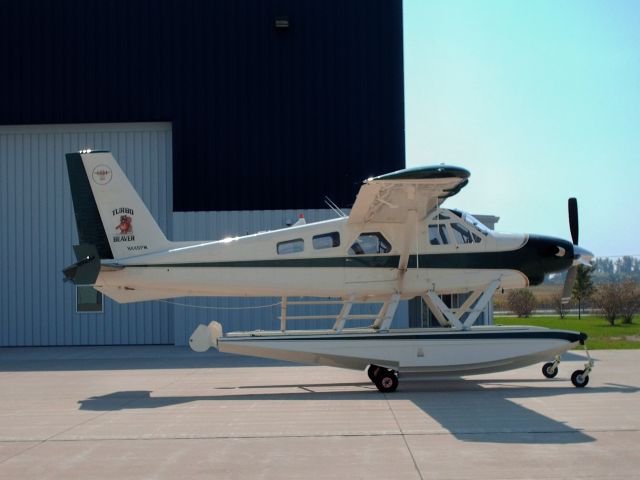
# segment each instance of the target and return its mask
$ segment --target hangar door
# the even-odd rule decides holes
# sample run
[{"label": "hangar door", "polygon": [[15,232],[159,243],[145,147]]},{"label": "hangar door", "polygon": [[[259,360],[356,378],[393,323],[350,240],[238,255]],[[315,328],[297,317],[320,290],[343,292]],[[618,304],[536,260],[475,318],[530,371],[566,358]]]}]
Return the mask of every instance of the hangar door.
[{"label": "hangar door", "polygon": [[172,162],[171,123],[146,123],[140,124],[46,125],[42,126],[0,126],[0,346],[160,344],[173,344],[173,314],[171,306],[156,301],[122,306],[105,298],[102,307],[81,313],[77,312],[76,287],[63,281],[62,269],[75,261],[72,246],[78,242],[64,154],[82,149],[111,150],[167,236],[171,239],[172,197]]}]

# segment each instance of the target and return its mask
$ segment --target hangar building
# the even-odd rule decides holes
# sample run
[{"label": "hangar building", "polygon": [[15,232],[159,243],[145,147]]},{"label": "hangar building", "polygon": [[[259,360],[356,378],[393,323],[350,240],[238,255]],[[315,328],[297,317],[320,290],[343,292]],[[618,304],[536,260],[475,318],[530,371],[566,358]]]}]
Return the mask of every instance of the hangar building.
[{"label": "hangar building", "polygon": [[85,148],[111,150],[170,239],[210,239],[282,227],[303,212],[309,222],[333,216],[323,201],[326,195],[343,208],[352,204],[362,179],[404,167],[402,8],[401,0],[191,0],[153,0],[101,2],[62,0],[55,2],[5,2],[0,20],[0,54],[4,66],[0,81],[0,285],[0,346],[44,345],[185,344],[196,323],[216,319],[231,329],[275,327],[277,308],[235,310],[272,304],[270,299],[188,299],[186,303],[225,309],[208,310],[161,302],[121,305],[89,295],[62,281],[62,268],[75,261],[71,245],[78,242],[63,154]]},{"label": "hangar building", "polygon": [[[62,282],[62,269],[75,261],[72,249],[78,238],[63,154],[84,149],[111,150],[167,235],[172,240],[214,239],[284,227],[303,213],[309,222],[333,217],[324,200],[326,195],[342,208],[351,206],[363,178],[404,168],[404,118],[402,0],[180,0],[19,2],[5,2],[0,20],[0,55],[4,67],[0,84],[0,346],[159,344],[185,345],[196,324],[218,319],[229,330],[277,327],[278,299],[211,298],[119,305],[85,288]],[[409,325],[407,302],[397,311],[395,327]],[[319,321],[305,324],[315,329],[322,325]]]}]

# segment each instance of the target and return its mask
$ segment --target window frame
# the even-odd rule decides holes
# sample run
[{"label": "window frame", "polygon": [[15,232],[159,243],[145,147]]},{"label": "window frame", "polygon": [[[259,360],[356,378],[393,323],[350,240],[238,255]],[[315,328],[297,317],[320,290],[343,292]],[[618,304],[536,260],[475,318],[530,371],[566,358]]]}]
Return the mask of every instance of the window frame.
[{"label": "window frame", "polygon": [[[276,255],[290,255],[298,253],[304,252],[305,249],[304,240],[303,238],[297,238],[293,239],[279,242],[276,245]],[[298,250],[289,251],[281,252],[280,250],[281,246],[290,245],[294,245],[296,244],[300,244],[302,248]]]},{"label": "window frame", "polygon": [[[334,248],[339,247],[341,243],[340,238],[340,233],[337,231],[336,231],[315,235],[312,238],[312,245],[314,250],[322,250]],[[331,246],[317,246],[315,241],[323,238],[327,238],[327,237],[331,238],[332,242]]]},{"label": "window frame", "polygon": [[[475,243],[472,235],[474,232],[466,225],[460,222],[451,222],[449,225],[453,233],[453,237],[455,241],[456,245],[461,246],[468,245],[472,245]],[[465,236],[469,240],[465,242]],[[466,234],[462,231],[466,231]]]},{"label": "window frame", "polygon": [[[364,232],[359,233],[357,237],[352,241],[350,246],[347,252],[349,256],[370,255],[386,255],[392,252],[393,248],[392,244],[389,242],[382,232],[378,231]],[[384,242],[388,246],[388,250],[383,252],[367,252],[363,250],[361,253],[356,253],[353,249],[354,245],[358,244],[358,239],[365,235],[370,236],[374,236],[378,238],[378,250],[380,250],[380,244]]]}]

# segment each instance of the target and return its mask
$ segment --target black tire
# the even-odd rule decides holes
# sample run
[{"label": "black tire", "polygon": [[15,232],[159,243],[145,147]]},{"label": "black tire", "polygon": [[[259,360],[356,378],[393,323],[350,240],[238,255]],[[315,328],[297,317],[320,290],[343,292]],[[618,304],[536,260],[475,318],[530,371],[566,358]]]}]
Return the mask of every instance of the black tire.
[{"label": "black tire", "polygon": [[389,393],[393,392],[397,389],[398,385],[398,378],[395,372],[390,370],[379,369],[381,370],[376,377],[375,384],[379,391],[385,393]]},{"label": "black tire", "polygon": [[575,371],[574,371],[571,377],[571,381],[575,387],[579,388],[583,388],[584,387],[588,384],[589,380],[589,376],[585,374],[584,370],[577,370]]},{"label": "black tire", "polygon": [[542,368],[542,372],[545,377],[550,379],[556,377],[558,373],[558,368],[552,368],[554,364],[553,362],[549,362],[544,364]]},{"label": "black tire", "polygon": [[367,370],[367,374],[371,381],[375,384],[376,382],[376,375],[380,372],[381,368],[376,365],[370,365]]}]

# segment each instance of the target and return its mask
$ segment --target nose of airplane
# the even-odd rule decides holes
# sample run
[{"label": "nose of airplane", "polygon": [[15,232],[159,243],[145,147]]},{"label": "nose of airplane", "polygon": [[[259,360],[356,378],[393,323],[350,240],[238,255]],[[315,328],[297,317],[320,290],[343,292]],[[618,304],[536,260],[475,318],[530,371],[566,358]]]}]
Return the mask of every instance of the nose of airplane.
[{"label": "nose of airplane", "polygon": [[557,266],[568,264],[566,263],[574,260],[575,254],[575,246],[570,241],[559,238],[534,235],[530,235],[529,238],[531,243],[537,247],[536,250],[542,259],[548,259],[561,262]]},{"label": "nose of airplane", "polygon": [[536,285],[542,283],[546,274],[561,272],[570,268],[573,264],[575,255],[574,246],[570,241],[558,238],[535,235],[529,235],[527,243],[524,248],[522,260],[522,270],[529,279],[530,285]]}]

